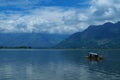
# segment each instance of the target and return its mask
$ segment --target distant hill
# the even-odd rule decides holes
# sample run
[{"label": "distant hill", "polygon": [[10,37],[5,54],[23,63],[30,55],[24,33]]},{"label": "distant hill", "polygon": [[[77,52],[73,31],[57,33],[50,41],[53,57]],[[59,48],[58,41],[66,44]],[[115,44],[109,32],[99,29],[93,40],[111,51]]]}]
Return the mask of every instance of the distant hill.
[{"label": "distant hill", "polygon": [[115,23],[115,24],[109,22],[107,23],[106,23],[102,25],[96,25],[90,26],[85,30],[82,32],[78,32],[72,35],[58,44],[59,45],[54,46],[57,48],[120,48],[120,22]]},{"label": "distant hill", "polygon": [[68,35],[56,34],[48,34],[34,33],[0,33],[0,46],[15,47],[24,46],[28,46],[38,48],[44,48],[48,47],[46,48],[54,46],[60,42],[61,41],[68,37]]}]

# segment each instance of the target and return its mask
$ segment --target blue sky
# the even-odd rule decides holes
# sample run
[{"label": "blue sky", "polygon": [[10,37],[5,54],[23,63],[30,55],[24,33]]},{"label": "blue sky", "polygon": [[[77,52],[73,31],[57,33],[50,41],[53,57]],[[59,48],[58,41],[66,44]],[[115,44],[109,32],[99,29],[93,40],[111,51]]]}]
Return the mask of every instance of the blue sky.
[{"label": "blue sky", "polygon": [[0,31],[1,33],[16,32],[20,33],[23,32],[31,32],[50,33],[67,34],[71,34],[76,32],[85,30],[89,25],[97,25],[102,24],[106,22],[115,22],[120,21],[119,16],[120,18],[120,0],[0,0]]}]

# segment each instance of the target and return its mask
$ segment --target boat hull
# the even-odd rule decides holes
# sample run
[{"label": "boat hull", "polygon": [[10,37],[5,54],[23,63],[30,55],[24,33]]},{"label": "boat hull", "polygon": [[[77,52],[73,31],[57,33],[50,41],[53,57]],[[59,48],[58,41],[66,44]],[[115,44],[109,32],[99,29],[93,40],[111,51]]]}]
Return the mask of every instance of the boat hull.
[{"label": "boat hull", "polygon": [[89,60],[94,60],[98,61],[103,59],[103,57],[93,57],[87,56],[85,57]]}]

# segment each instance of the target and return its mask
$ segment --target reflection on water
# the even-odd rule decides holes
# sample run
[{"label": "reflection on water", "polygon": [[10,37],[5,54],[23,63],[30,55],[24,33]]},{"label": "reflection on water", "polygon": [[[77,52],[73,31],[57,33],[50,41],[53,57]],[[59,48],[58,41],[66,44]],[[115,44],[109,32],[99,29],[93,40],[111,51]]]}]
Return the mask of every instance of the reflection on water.
[{"label": "reflection on water", "polygon": [[120,58],[119,50],[114,51],[110,50],[96,50],[95,52],[102,54],[105,58],[105,59],[99,62],[95,61],[90,61],[86,60],[85,56],[86,56],[88,51],[84,50],[78,50],[74,51],[74,50],[58,51],[46,50],[48,51],[42,50],[34,50],[28,51],[24,50],[16,51],[15,50],[11,51],[7,50],[8,51],[2,50],[0,52],[0,80],[120,80],[120,62],[119,64],[120,59],[119,56]]}]

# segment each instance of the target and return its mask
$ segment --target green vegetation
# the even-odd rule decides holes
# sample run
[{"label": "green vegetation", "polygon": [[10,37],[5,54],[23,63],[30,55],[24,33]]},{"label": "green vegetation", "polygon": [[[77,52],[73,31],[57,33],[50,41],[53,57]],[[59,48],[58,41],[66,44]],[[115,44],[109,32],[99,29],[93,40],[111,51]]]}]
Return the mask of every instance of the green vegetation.
[{"label": "green vegetation", "polygon": [[0,46],[0,49],[31,49],[33,47],[29,46],[20,46],[12,47],[4,46]]},{"label": "green vegetation", "polygon": [[78,32],[72,35],[68,38],[65,40],[61,42],[57,45],[56,44],[55,48],[73,48],[77,49],[75,48],[86,49],[120,49],[120,22],[114,24],[112,23],[106,23],[102,25],[95,26],[91,26],[86,29],[86,30],[82,32]]}]

